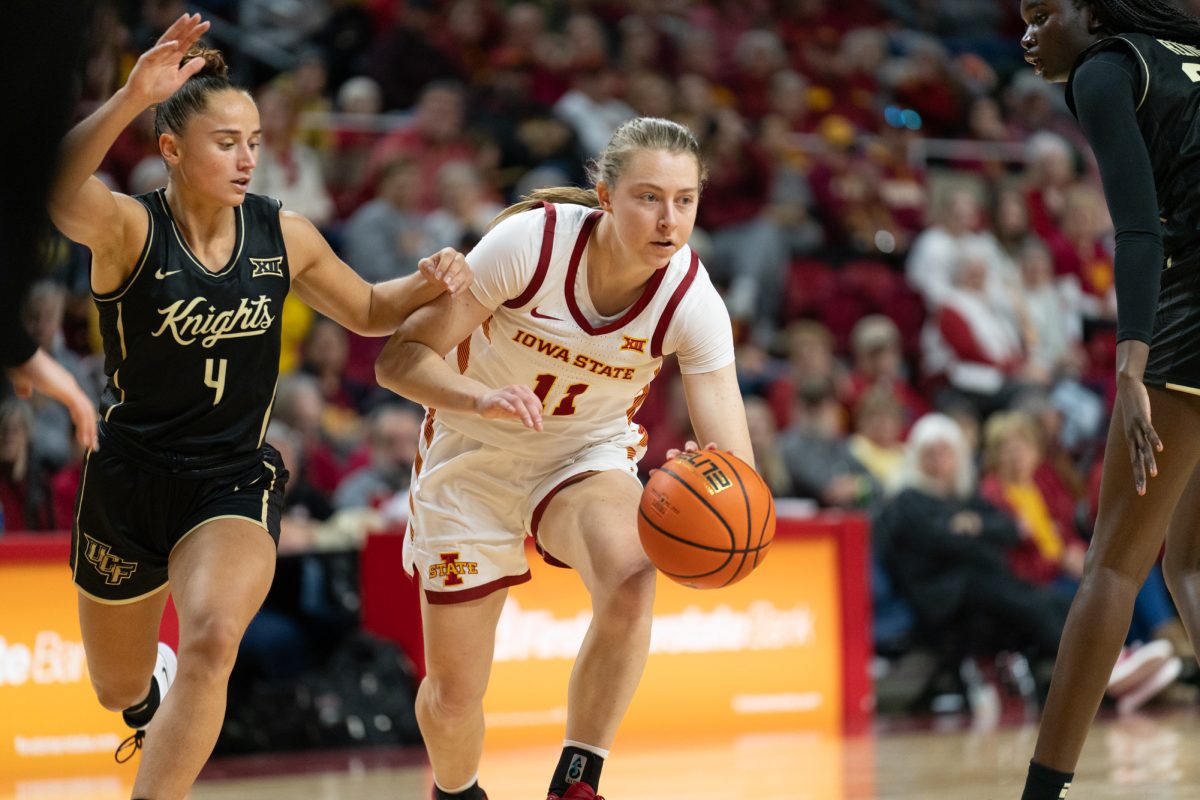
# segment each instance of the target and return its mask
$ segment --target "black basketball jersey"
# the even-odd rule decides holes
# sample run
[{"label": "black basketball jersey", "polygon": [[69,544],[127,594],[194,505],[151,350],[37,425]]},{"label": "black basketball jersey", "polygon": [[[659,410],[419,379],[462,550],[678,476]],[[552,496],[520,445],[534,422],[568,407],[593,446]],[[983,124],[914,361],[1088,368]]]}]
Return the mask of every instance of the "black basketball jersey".
[{"label": "black basketball jersey", "polygon": [[262,445],[278,378],[282,305],[290,287],[290,274],[279,217],[279,201],[248,193],[242,205],[235,208],[236,238],[230,261],[217,273],[209,272],[194,255],[175,224],[163,190],[136,197],[149,211],[149,232],[134,272],[117,291],[93,297],[99,310],[108,382],[101,400],[101,433],[138,455],[186,469],[191,464],[235,461],[254,455]]},{"label": "black basketball jersey", "polygon": [[[1200,48],[1157,38],[1142,33],[1124,33],[1095,42],[1080,58],[1078,63],[1105,48],[1125,48],[1131,50],[1141,70],[1141,85],[1135,101],[1138,123],[1146,143],[1154,172],[1167,266],[1179,261],[1200,258],[1200,65]],[[1068,83],[1067,99],[1073,110],[1071,87]]]}]

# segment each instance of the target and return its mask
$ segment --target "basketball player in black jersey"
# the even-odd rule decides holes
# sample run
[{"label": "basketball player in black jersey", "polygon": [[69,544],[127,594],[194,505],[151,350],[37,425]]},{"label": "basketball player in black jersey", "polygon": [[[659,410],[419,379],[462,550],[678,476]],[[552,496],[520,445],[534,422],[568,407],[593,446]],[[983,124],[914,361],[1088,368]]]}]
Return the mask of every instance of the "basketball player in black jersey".
[{"label": "basketball player in black jersey", "polygon": [[1028,60],[1048,81],[1067,82],[1067,99],[1096,155],[1116,234],[1115,270],[1118,305],[1117,398],[1109,432],[1097,522],[1082,581],[1065,628],[1023,800],[1065,799],[1080,752],[1128,627],[1135,596],[1165,542],[1164,573],[1192,642],[1200,642],[1200,395],[1200,157],[1200,130],[1194,125],[1200,105],[1200,21],[1175,10],[1165,0],[1022,0],[1020,8],[1027,27],[1021,42]]},{"label": "basketball player in black jersey", "polygon": [[[281,306],[289,288],[320,312],[362,335],[391,334],[411,310],[445,292],[463,290],[471,277],[464,260],[445,251],[425,260],[416,275],[371,286],[338,259],[308,219],[280,209],[277,201],[247,193],[261,135],[258,111],[248,93],[229,85],[220,54],[193,46],[209,25],[185,14],[138,61],[124,87],[65,137],[60,174],[51,194],[51,215],[61,230],[93,251],[91,283],[101,319],[108,381],[101,403],[100,448],[87,455],[81,480],[71,560],[89,669],[99,700],[140,731],[152,721],[134,786],[134,798],[177,800],[185,796],[214,745],[223,718],[228,677],[244,630],[264,598],[273,575],[286,468],[264,438],[278,376]],[[170,181],[164,190],[133,198],[110,191],[92,174],[120,131],[151,104]],[[181,631],[176,675],[175,654],[155,640],[169,588],[178,612]]]}]

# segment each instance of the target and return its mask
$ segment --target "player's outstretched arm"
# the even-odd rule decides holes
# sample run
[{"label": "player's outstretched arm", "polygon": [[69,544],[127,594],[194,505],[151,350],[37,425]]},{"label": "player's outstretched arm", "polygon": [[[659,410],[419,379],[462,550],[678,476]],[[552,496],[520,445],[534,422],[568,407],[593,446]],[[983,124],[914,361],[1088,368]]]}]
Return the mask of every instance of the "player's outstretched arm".
[{"label": "player's outstretched arm", "polygon": [[36,390],[59,401],[65,405],[76,428],[76,440],[85,449],[96,449],[98,445],[97,434],[97,414],[96,407],[70,373],[46,352],[39,347],[33,356],[22,365],[5,370],[18,396],[28,397]]},{"label": "player's outstretched arm", "polygon": [[730,451],[751,466],[755,465],[743,402],[738,384],[735,363],[710,372],[681,375],[693,429],[699,442],[714,443],[721,449]]},{"label": "player's outstretched arm", "polygon": [[477,414],[490,419],[513,419],[534,430],[541,430],[541,403],[530,387],[516,384],[494,389],[460,373],[444,360],[445,354],[462,342],[491,315],[491,311],[477,300],[470,291],[455,295],[444,295],[413,313],[401,328],[391,337],[376,363],[376,376],[380,385],[428,407]]},{"label": "player's outstretched arm", "polygon": [[124,86],[92,114],[73,128],[63,140],[59,171],[50,196],[50,213],[55,224],[70,238],[102,253],[120,253],[131,248],[140,249],[148,225],[145,210],[133,199],[110,191],[94,174],[118,135],[145,109],[168,98],[206,63],[197,57],[180,66],[182,58],[210,25],[197,15],[183,15],[172,24],[153,47],[141,55]]},{"label": "player's outstretched arm", "polygon": [[308,305],[352,331],[364,336],[383,336],[393,334],[413,311],[447,292],[453,295],[463,293],[472,283],[471,271],[462,255],[449,247],[421,261],[417,273],[378,284],[369,284],[335,254],[321,234],[309,220],[297,213],[284,211],[281,215],[281,223],[293,278],[293,289]]}]

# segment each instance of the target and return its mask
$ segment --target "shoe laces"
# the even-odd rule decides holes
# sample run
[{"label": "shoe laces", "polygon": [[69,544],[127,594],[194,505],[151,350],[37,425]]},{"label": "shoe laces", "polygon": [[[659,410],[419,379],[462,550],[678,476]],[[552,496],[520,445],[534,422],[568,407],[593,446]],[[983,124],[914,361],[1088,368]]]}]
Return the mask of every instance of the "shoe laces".
[{"label": "shoe laces", "polygon": [[139,729],[125,739],[118,747],[114,755],[115,761],[120,764],[128,762],[134,756],[138,750],[142,749],[145,736],[144,730]]}]

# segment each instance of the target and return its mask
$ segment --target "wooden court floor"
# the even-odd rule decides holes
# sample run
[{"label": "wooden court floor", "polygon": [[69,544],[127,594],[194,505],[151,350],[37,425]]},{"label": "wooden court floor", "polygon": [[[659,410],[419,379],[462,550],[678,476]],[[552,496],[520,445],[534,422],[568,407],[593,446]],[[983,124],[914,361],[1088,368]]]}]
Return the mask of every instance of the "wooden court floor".
[{"label": "wooden court floor", "polygon": [[[1031,724],[977,732],[960,720],[956,730],[929,729],[883,733],[847,739],[818,735],[773,735],[682,745],[644,742],[619,744],[606,768],[601,792],[612,800],[1018,800],[1024,771],[1037,731]],[[391,749],[214,760],[191,794],[191,800],[429,800],[429,772],[422,751]],[[1200,800],[1200,710],[1188,709],[1099,722],[1093,729],[1084,752],[1071,800]],[[557,748],[551,745],[541,748],[487,752],[482,775],[491,800],[544,800],[547,774],[557,757]],[[117,771],[96,779],[0,781],[0,800],[129,800],[132,764]]]},{"label": "wooden court floor", "polygon": [[[810,735],[775,735],[684,746],[645,743],[614,752],[606,769],[601,792],[612,800],[998,800],[1018,800],[1037,729],[1028,725],[1000,730],[892,733],[849,739]],[[1200,712],[1189,710],[1160,715],[1101,721],[1091,732],[1071,796],[1083,800],[1142,798],[1157,800],[1200,800]],[[427,800],[429,775],[424,763],[401,765],[354,763],[312,774],[224,778],[235,765],[215,763],[192,794],[193,800],[284,800]],[[546,775],[558,755],[555,748],[488,752],[482,774],[491,800],[544,800]]]}]

